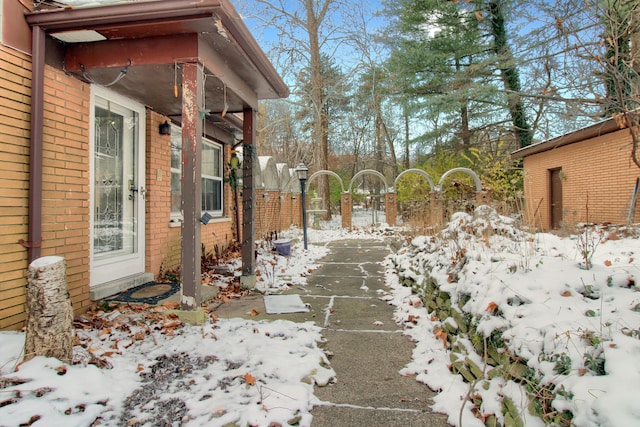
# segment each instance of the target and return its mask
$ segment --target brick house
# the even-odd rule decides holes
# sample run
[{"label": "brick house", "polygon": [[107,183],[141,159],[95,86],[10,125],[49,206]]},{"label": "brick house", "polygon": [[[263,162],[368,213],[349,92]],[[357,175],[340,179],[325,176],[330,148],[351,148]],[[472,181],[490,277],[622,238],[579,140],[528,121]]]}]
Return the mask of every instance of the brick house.
[{"label": "brick house", "polygon": [[[0,0],[0,154],[3,164],[0,177],[0,329],[19,328],[24,322],[26,271],[30,262],[42,256],[57,255],[66,258],[68,287],[75,311],[83,311],[94,301],[157,277],[162,267],[182,267],[182,308],[188,310],[200,305],[200,247],[227,246],[235,237],[233,194],[226,180],[231,146],[241,143],[245,154],[241,165],[240,228],[244,285],[250,285],[255,279],[254,239],[257,233],[254,209],[261,185],[254,172],[259,169],[254,147],[257,100],[287,97],[289,91],[228,0],[171,0],[131,2],[85,7],[58,7],[31,11],[28,1]],[[292,197],[270,197],[270,209],[293,212]],[[205,226],[200,222],[205,212],[212,218]]]},{"label": "brick house", "polygon": [[621,128],[614,119],[609,119],[552,139],[523,148],[512,153],[512,157],[523,159],[524,174],[525,216],[528,223],[537,228],[547,230],[569,227],[582,222],[624,224],[629,220],[633,223],[640,221],[640,214],[636,209],[629,218],[633,193],[640,171],[631,158],[631,135],[628,127]]}]

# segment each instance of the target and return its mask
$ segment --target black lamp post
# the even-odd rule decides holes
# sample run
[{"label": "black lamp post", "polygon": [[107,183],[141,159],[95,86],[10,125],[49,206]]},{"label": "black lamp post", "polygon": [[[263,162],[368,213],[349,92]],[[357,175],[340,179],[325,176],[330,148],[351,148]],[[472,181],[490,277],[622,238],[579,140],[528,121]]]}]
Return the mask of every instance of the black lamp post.
[{"label": "black lamp post", "polygon": [[296,169],[297,176],[300,182],[301,188],[301,200],[303,235],[304,249],[307,250],[307,225],[306,214],[305,191],[305,184],[308,177],[308,168],[303,164],[305,163],[300,163]]}]

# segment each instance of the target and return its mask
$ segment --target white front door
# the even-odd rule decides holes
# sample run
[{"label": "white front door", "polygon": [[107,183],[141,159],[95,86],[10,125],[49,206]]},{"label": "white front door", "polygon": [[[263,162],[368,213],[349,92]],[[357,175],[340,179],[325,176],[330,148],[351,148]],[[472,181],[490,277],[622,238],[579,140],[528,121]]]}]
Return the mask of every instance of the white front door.
[{"label": "white front door", "polygon": [[144,134],[145,114],[143,106],[99,87],[92,85],[91,151],[91,287],[144,272],[145,252],[144,200],[145,144]]}]

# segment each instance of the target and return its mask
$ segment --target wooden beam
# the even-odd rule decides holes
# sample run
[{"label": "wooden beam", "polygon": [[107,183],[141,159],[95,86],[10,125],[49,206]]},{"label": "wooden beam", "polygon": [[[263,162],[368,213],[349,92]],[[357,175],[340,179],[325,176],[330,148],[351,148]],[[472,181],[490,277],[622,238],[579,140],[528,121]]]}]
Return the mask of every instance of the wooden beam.
[{"label": "wooden beam", "polygon": [[183,216],[182,227],[181,278],[182,291],[181,310],[195,310],[199,308],[201,303],[201,227],[200,218],[202,214],[201,191],[201,171],[202,127],[201,112],[203,108],[203,71],[200,64],[196,62],[182,64],[182,146],[181,201]]},{"label": "wooden beam", "polygon": [[179,59],[194,59],[198,57],[198,36],[194,34],[184,34],[172,36],[164,36],[124,40],[112,40],[89,43],[70,44],[67,48],[65,55],[65,63],[67,71],[81,71],[81,64],[87,70],[99,68],[105,68],[146,65],[172,64]]}]

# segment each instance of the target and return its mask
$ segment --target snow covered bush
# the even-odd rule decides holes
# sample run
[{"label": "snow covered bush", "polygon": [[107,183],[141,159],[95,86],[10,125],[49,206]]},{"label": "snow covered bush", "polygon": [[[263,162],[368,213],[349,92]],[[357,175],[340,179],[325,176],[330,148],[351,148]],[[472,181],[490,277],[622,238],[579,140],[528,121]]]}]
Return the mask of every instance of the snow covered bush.
[{"label": "snow covered bush", "polygon": [[[640,373],[636,363],[640,350],[640,296],[635,279],[638,269],[637,254],[640,250],[640,243],[636,237],[621,238],[610,229],[597,229],[598,244],[588,246],[589,270],[584,269],[585,255],[576,245],[577,236],[561,237],[546,233],[533,234],[520,230],[512,219],[501,216],[487,206],[479,206],[473,214],[457,213],[437,236],[418,236],[391,258],[394,269],[398,272],[397,287],[405,286],[412,290],[412,296],[402,293],[404,300],[421,297],[421,308],[396,297],[398,320],[406,323],[415,340],[430,340],[432,348],[417,346],[414,362],[405,370],[440,392],[435,401],[435,408],[450,414],[449,423],[470,426],[494,422],[500,425],[631,425],[640,423],[633,396],[640,395]],[[441,356],[434,356],[433,343],[439,343]],[[443,380],[444,370],[451,378]],[[464,403],[454,408],[451,402]]]}]

